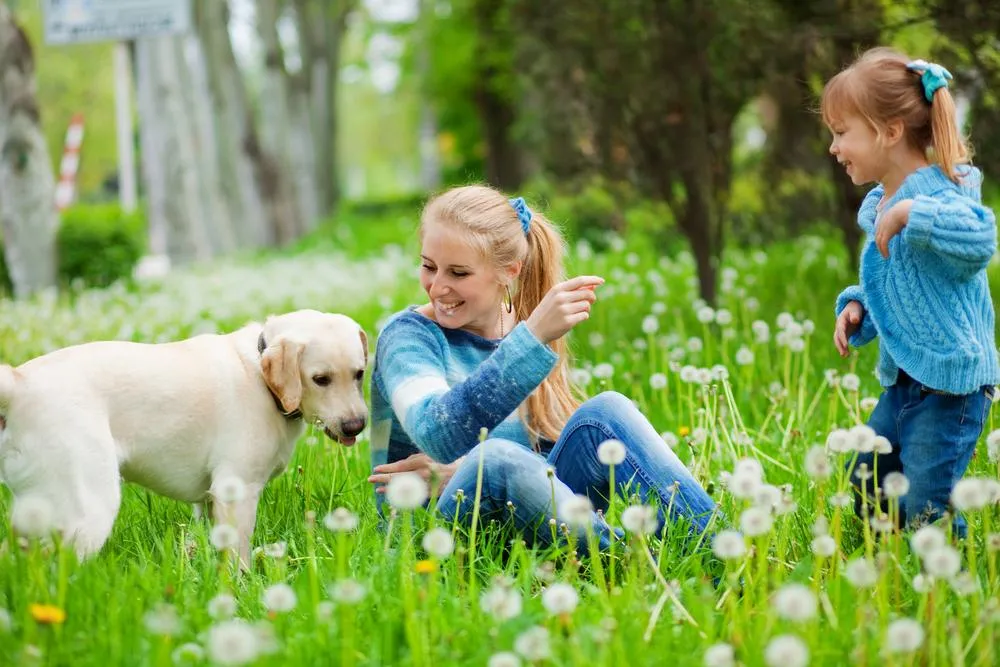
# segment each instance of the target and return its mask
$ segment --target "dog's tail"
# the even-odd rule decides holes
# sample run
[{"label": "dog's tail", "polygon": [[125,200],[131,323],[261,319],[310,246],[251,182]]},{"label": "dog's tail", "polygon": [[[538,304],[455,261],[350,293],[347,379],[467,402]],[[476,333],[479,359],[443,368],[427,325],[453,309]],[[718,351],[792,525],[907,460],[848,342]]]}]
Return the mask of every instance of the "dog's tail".
[{"label": "dog's tail", "polygon": [[16,381],[16,372],[14,368],[8,365],[0,364],[0,416],[5,413],[11,402],[15,391]]}]

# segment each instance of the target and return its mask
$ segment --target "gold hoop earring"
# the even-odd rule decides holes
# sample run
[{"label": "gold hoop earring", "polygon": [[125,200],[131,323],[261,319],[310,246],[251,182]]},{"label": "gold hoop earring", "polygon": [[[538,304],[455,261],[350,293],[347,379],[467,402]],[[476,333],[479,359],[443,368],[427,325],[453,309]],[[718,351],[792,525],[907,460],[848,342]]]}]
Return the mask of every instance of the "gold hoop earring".
[{"label": "gold hoop earring", "polygon": [[512,313],[513,307],[512,300],[512,296],[510,290],[509,283],[505,287],[505,294],[504,305],[508,314]]}]

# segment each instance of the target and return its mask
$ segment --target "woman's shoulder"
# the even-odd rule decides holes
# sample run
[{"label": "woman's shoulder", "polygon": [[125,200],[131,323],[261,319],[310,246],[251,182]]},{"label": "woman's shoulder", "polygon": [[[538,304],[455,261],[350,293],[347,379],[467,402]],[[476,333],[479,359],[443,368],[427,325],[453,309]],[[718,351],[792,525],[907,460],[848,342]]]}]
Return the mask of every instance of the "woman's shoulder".
[{"label": "woman's shoulder", "polygon": [[411,343],[417,340],[433,340],[444,343],[444,336],[438,324],[420,312],[420,307],[416,305],[411,305],[392,314],[385,319],[377,335],[377,348],[403,341]]}]

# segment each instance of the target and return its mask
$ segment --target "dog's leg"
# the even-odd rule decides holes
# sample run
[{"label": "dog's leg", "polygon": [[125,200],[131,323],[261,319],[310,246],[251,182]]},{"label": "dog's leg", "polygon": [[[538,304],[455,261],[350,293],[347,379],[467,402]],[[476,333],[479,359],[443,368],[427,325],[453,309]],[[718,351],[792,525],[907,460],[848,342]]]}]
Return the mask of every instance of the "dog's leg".
[{"label": "dog's leg", "polygon": [[251,562],[250,541],[255,527],[257,508],[262,487],[247,484],[246,492],[242,500],[226,503],[214,498],[212,505],[215,523],[228,523],[236,527],[239,537],[238,551],[240,559],[240,570],[245,571],[251,568]]},{"label": "dog's leg", "polygon": [[104,426],[78,423],[57,433],[42,432],[26,440],[22,451],[34,453],[32,460],[23,457],[17,464],[17,483],[13,485],[15,511],[23,503],[43,503],[46,507],[47,528],[60,533],[66,546],[74,548],[78,557],[82,560],[99,552],[110,534],[120,506],[122,493],[119,470],[112,439]]}]

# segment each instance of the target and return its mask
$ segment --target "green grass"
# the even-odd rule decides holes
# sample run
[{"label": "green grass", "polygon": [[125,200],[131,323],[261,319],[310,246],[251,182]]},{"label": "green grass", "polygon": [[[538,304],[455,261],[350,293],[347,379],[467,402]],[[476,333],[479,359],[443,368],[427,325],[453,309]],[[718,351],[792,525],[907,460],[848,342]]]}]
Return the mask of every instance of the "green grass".
[{"label": "green grass", "polygon": [[[445,560],[428,559],[419,539],[431,520],[427,513],[401,514],[388,529],[378,521],[368,483],[368,442],[342,449],[312,431],[302,439],[288,471],[265,488],[253,545],[287,544],[284,559],[257,553],[252,573],[236,577],[227,555],[212,548],[208,522],[193,519],[190,508],[128,485],[114,532],[100,556],[81,564],[51,546],[12,540],[8,522],[9,493],[0,494],[0,607],[10,611],[11,629],[0,633],[0,664],[103,665],[185,665],[181,645],[207,646],[220,621],[209,615],[209,600],[225,592],[237,600],[236,616],[252,624],[271,650],[256,658],[259,665],[485,665],[534,628],[547,628],[550,657],[537,665],[701,665],[711,644],[727,642],[743,665],[767,665],[768,646],[778,635],[794,635],[807,646],[812,664],[995,664],[998,555],[984,544],[998,524],[997,507],[969,515],[971,540],[958,546],[973,578],[961,594],[946,580],[922,594],[911,583],[922,567],[903,534],[876,540],[852,514],[830,501],[846,486],[841,471],[846,455],[829,454],[835,474],[823,483],[805,474],[805,453],[834,430],[865,419],[862,397],[877,397],[874,346],[841,361],[831,343],[833,298],[850,281],[842,248],[812,237],[757,253],[731,252],[719,307],[730,312],[732,324],[700,323],[690,257],[662,258],[649,246],[626,247],[598,257],[573,252],[572,270],[606,276],[593,317],[572,333],[579,377],[590,394],[613,388],[635,399],[658,430],[677,439],[676,451],[721,504],[734,529],[749,502],[732,497],[723,480],[741,458],[755,457],[795,510],[775,517],[772,530],[746,541],[747,555],[723,564],[674,535],[652,541],[657,573],[634,536],[616,550],[612,582],[610,558],[575,560],[566,549],[528,550],[497,524],[478,527],[474,549],[467,531],[438,517],[436,524],[454,530],[457,551]],[[414,218],[403,216],[359,230],[349,215],[293,251],[173,275],[161,284],[78,294],[49,303],[4,304],[16,325],[0,327],[0,358],[13,364],[55,347],[96,338],[165,340],[207,330],[227,330],[280,309],[311,307],[346,312],[373,333],[384,316],[417,298]],[[817,616],[799,623],[781,618],[773,594],[791,582],[804,584],[818,599]],[[884,655],[887,625],[906,617],[919,620],[927,636],[916,654]],[[481,598],[500,581],[521,597],[522,609],[501,621],[483,609]],[[580,597],[575,611],[551,615],[540,594],[554,582],[569,583]],[[268,612],[261,599],[265,588],[284,581],[293,588],[298,603],[287,613]],[[865,556],[878,565],[876,586],[857,589],[843,574],[849,562]],[[776,343],[781,315],[808,329],[801,353]],[[332,533],[321,519],[336,507],[347,507],[361,519],[355,532]],[[354,604],[332,601],[329,586],[347,577],[362,585],[366,595]],[[821,516],[837,548],[833,558],[817,558],[809,547]],[[719,365],[729,374],[703,387],[681,381],[681,375]],[[33,619],[30,604],[50,603],[66,613],[64,622],[46,625]],[[858,374],[860,392],[829,384],[827,371]],[[968,474],[996,478],[998,470],[981,449]],[[769,342],[755,342],[754,320],[769,324]],[[618,499],[608,518],[617,524],[626,501]],[[741,346],[753,353],[752,364],[736,363]],[[663,594],[666,582],[690,617]],[[382,252],[382,243],[402,238],[399,248]],[[792,667],[793,659],[770,659]]]}]

